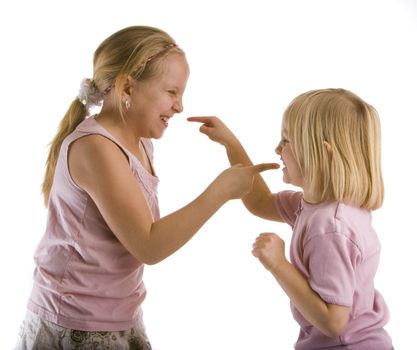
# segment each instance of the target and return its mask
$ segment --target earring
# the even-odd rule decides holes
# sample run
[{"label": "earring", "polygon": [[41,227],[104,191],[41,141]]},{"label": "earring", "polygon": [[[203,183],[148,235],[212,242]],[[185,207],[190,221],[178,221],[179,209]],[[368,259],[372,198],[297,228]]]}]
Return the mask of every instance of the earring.
[{"label": "earring", "polygon": [[128,101],[130,100],[125,100],[125,107],[127,112],[130,108],[131,106],[131,103]]}]

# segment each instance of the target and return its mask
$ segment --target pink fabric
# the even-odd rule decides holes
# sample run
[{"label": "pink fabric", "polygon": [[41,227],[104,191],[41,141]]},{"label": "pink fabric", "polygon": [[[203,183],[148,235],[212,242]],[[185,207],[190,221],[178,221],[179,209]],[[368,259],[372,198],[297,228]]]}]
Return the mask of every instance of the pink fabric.
[{"label": "pink fabric", "polygon": [[[158,178],[150,174],[144,169],[139,161],[91,117],[81,123],[72,134],[65,139],[61,148],[50,197],[46,231],[35,253],[34,285],[28,304],[29,309],[42,318],[66,328],[90,331],[116,331],[130,329],[142,318],[141,305],[147,293],[142,278],[144,265],[130,254],[122,245],[108,227],[96,206],[87,193],[77,186],[70,177],[67,164],[68,147],[78,138],[91,134],[100,134],[116,143],[128,157],[131,169],[143,191],[155,220],[159,218],[157,191]],[[142,140],[151,163],[153,148],[150,140]]]},{"label": "pink fabric", "polygon": [[315,205],[307,203],[302,199],[302,192],[284,191],[276,194],[276,207],[278,212],[286,222],[292,226],[293,232],[290,248],[290,261],[305,277],[313,289],[328,303],[350,307],[351,311],[348,326],[343,335],[335,339],[327,337],[305,320],[295,307],[291,304],[293,315],[301,328],[295,348],[299,350],[310,349],[369,349],[388,350],[392,348],[391,338],[383,328],[389,318],[389,311],[382,296],[374,287],[374,277],[378,266],[380,253],[380,243],[371,225],[371,212],[354,206],[336,202],[327,202]]}]

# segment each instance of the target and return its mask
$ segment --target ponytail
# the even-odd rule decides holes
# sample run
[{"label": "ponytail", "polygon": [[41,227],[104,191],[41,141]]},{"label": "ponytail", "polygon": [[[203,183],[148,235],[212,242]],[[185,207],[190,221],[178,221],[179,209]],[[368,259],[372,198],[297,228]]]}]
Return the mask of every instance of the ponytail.
[{"label": "ponytail", "polygon": [[85,119],[87,113],[85,107],[77,97],[71,104],[63,119],[61,121],[57,133],[51,142],[49,152],[46,163],[46,169],[42,186],[42,191],[44,198],[45,207],[48,206],[49,197],[53,181],[56,166],[60,149],[64,139]]}]

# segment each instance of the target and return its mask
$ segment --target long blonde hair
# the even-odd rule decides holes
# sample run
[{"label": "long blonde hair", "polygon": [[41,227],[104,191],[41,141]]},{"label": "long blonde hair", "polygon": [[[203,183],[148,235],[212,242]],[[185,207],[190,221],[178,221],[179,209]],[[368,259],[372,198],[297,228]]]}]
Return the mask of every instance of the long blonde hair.
[{"label": "long blonde hair", "polygon": [[[95,51],[93,61],[94,69],[93,78],[89,82],[102,97],[114,89],[113,98],[119,112],[119,116],[123,119],[124,115],[121,96],[124,82],[127,76],[143,81],[157,75],[162,71],[163,58],[170,52],[185,53],[176,46],[174,40],[165,32],[159,29],[147,26],[132,26],[123,29],[113,34],[103,41]],[[56,135],[51,142],[46,164],[46,169],[42,185],[45,207],[48,202],[60,149],[63,141],[88,115],[88,108],[77,97],[72,103],[61,121]]]},{"label": "long blonde hair", "polygon": [[[294,154],[306,182],[313,194],[313,200],[318,203],[327,200],[336,200],[346,202],[352,202],[361,207],[370,210],[375,210],[381,206],[384,198],[384,188],[381,167],[380,123],[377,111],[372,107],[352,92],[342,89],[324,89],[309,91],[298,96],[290,104],[284,114],[284,118]],[[325,141],[332,147],[330,153],[326,150]]]}]

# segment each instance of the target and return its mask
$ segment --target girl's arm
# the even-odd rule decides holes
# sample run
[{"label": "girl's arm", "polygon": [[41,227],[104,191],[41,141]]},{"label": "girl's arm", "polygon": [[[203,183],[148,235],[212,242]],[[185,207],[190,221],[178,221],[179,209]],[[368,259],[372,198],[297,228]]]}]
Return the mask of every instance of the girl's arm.
[{"label": "girl's arm", "polygon": [[258,237],[253,246],[252,254],[260,260],[266,269],[270,271],[297,309],[303,316],[310,323],[328,337],[335,338],[341,335],[345,329],[349,319],[350,309],[349,307],[326,303],[310,286],[307,281],[300,273],[285,257],[285,248],[284,241],[274,233],[264,233]]},{"label": "girl's arm", "polygon": [[[213,117],[189,117],[188,120],[194,122],[199,122],[204,124],[200,127],[200,131],[208,136],[212,140],[217,142],[225,146],[228,158],[231,165],[240,164],[248,166],[253,165],[253,164],[244,148],[236,137],[219,118]],[[262,218],[275,221],[283,222],[275,207],[275,195],[270,190],[260,174],[256,174],[254,177],[254,183],[251,191],[242,198],[242,200],[246,208],[253,214]]]},{"label": "girl's arm", "polygon": [[170,255],[184,245],[217,210],[228,200],[241,197],[250,191],[254,174],[260,171],[278,167],[274,164],[262,164],[248,167],[238,166],[227,169],[216,178],[199,197],[181,209],[154,222],[148,204],[138,183],[131,170],[125,155],[116,144],[106,138],[99,135],[90,135],[77,140],[71,145],[68,162],[71,175],[76,184],[87,192],[97,206],[108,226],[127,250],[139,260],[147,264],[155,264]]}]

